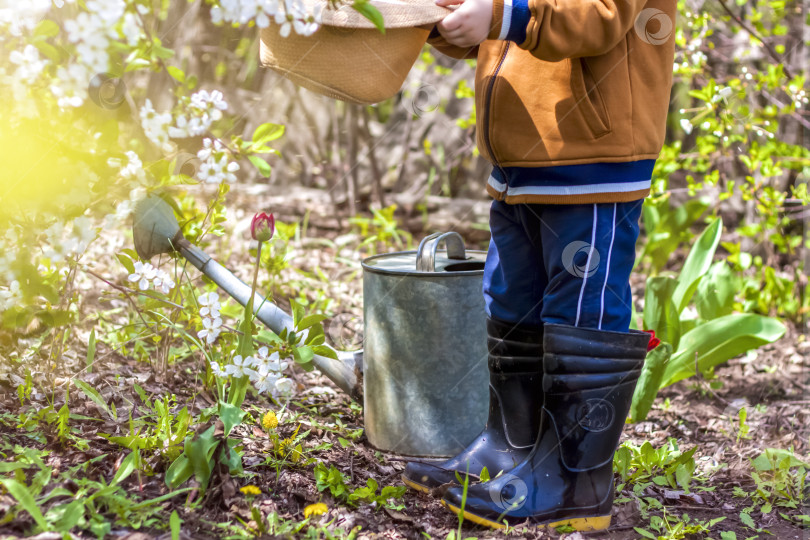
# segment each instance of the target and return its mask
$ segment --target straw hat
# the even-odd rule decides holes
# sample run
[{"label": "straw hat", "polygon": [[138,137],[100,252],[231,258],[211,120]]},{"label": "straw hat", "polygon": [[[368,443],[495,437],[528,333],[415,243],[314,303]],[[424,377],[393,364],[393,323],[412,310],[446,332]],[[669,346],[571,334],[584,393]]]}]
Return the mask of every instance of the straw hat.
[{"label": "straw hat", "polygon": [[272,23],[261,31],[261,63],[279,72],[297,84],[315,92],[341,100],[364,104],[375,103],[389,98],[398,92],[427,39],[432,25],[444,18],[451,11],[435,5],[434,0],[368,0],[382,14],[386,31],[383,35],[371,22],[352,7],[350,1],[336,9],[325,7],[326,0],[303,0],[308,14],[321,9],[322,24],[320,28],[309,37],[290,32],[289,37],[281,37],[279,25]]}]

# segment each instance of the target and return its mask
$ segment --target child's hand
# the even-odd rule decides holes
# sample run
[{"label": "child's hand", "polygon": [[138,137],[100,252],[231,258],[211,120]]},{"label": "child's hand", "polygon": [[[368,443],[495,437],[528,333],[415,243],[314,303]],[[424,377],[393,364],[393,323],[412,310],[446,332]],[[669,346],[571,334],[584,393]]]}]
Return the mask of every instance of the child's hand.
[{"label": "child's hand", "polygon": [[487,39],[491,29],[493,4],[491,0],[436,0],[436,4],[443,7],[449,7],[455,5],[459,6],[454,12],[446,16],[437,26],[440,33],[450,44],[461,47],[471,47],[477,45]]}]

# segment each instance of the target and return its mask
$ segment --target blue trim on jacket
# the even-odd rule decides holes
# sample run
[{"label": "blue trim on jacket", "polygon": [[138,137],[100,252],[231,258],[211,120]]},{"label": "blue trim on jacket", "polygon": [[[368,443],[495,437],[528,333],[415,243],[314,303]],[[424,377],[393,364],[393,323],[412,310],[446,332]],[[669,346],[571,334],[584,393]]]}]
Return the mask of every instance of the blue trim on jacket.
[{"label": "blue trim on jacket", "polygon": [[[509,26],[505,40],[513,41],[519,44],[526,41],[527,27],[531,17],[531,12],[528,4],[528,0],[512,0],[511,9],[511,14]],[[510,9],[509,5],[505,4],[504,9]]]},{"label": "blue trim on jacket", "polygon": [[500,182],[506,184],[511,188],[530,186],[576,186],[647,181],[651,179],[656,159],[648,159],[629,162],[581,164],[543,167],[495,167],[492,172],[493,177]]}]

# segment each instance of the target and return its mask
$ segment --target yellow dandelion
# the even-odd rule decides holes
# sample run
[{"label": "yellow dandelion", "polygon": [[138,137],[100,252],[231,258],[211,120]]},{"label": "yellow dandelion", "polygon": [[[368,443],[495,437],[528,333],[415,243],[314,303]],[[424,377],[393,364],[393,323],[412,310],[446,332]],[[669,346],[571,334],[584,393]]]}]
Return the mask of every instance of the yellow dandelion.
[{"label": "yellow dandelion", "polygon": [[314,516],[325,514],[329,510],[326,504],[319,502],[306,506],[304,510],[304,517],[307,518]]},{"label": "yellow dandelion", "polygon": [[247,496],[257,496],[261,494],[260,488],[254,485],[247,485],[239,489],[243,494]]},{"label": "yellow dandelion", "polygon": [[275,429],[278,425],[278,419],[274,411],[269,411],[262,417],[262,425],[266,430],[270,430]]}]

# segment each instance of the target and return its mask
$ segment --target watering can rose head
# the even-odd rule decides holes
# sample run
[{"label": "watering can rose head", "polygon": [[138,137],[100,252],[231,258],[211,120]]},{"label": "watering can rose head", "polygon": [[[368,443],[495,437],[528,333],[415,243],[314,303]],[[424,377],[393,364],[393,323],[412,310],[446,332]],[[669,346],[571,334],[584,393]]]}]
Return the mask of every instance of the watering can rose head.
[{"label": "watering can rose head", "polygon": [[263,212],[259,212],[254,215],[251,224],[251,235],[253,239],[262,242],[268,241],[273,237],[275,225],[274,215],[272,213],[268,214]]}]

